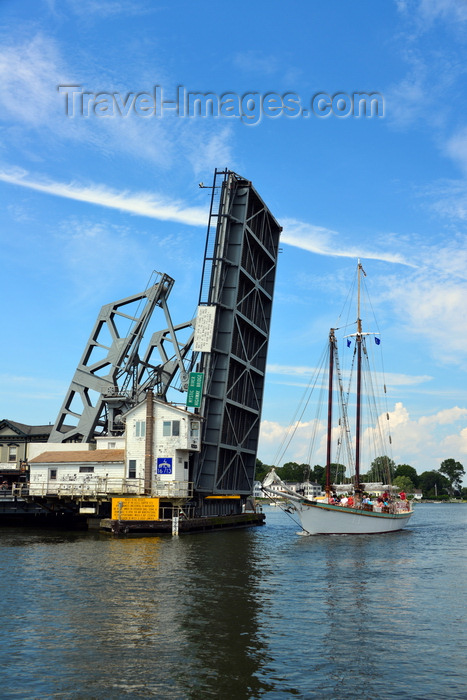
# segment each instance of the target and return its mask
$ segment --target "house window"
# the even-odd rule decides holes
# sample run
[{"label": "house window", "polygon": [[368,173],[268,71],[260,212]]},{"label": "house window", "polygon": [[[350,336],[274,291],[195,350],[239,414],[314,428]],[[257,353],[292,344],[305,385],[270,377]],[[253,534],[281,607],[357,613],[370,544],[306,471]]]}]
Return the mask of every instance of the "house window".
[{"label": "house window", "polygon": [[94,471],[94,466],[80,466],[79,469],[79,473],[93,473]]},{"label": "house window", "polygon": [[16,462],[17,456],[17,446],[15,445],[10,445],[9,448],[8,457],[8,461],[11,462]]},{"label": "house window", "polygon": [[199,437],[199,427],[200,425],[198,421],[191,421],[190,426],[190,437],[195,438]]},{"label": "house window", "polygon": [[141,438],[145,437],[145,433],[146,423],[145,421],[135,421],[135,437],[141,437]]},{"label": "house window", "polygon": [[135,479],[136,477],[136,460],[129,460],[128,467],[128,478],[131,479]]},{"label": "house window", "polygon": [[178,437],[180,434],[180,421],[163,421],[163,436],[174,436]]},{"label": "house window", "polygon": [[57,478],[57,469],[49,469],[49,479],[52,480],[56,480]]}]

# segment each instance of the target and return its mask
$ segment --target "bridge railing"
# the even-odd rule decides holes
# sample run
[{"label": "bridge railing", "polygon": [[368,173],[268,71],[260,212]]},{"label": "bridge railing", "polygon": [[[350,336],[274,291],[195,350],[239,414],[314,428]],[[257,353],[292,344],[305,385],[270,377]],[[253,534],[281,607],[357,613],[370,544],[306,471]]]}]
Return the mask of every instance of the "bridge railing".
[{"label": "bridge railing", "polygon": [[193,494],[193,482],[179,481],[167,482],[157,481],[152,485],[150,494],[146,494],[144,479],[132,479],[103,477],[84,481],[59,481],[51,480],[44,482],[30,482],[28,495],[39,497],[52,496],[78,498],[83,497],[93,497],[100,498],[108,496],[148,496],[164,498],[191,498]]}]

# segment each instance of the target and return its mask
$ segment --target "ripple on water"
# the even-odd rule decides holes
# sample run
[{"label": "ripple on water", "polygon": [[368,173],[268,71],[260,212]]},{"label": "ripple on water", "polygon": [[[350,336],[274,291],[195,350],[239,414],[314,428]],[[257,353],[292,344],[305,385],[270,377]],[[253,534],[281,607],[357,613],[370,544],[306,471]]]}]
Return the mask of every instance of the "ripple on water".
[{"label": "ripple on water", "polygon": [[4,528],[0,534],[0,594],[3,606],[1,657],[3,672],[2,698],[176,698],[311,698],[458,699],[466,697],[466,567],[464,554],[467,529],[467,506],[418,506],[408,530],[383,536],[297,537],[298,526],[277,509],[268,509],[266,527],[176,538],[146,537],[113,538],[96,533],[57,533]]}]

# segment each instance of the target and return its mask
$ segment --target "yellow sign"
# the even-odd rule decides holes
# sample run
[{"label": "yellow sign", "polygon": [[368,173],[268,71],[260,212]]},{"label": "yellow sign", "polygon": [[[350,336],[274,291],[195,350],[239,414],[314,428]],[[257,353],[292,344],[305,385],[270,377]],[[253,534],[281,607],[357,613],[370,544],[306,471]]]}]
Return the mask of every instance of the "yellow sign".
[{"label": "yellow sign", "polygon": [[159,520],[159,498],[142,498],[135,497],[131,498],[112,498],[112,507],[111,520],[133,520],[150,521]]},{"label": "yellow sign", "polygon": [[240,499],[240,495],[211,495],[213,496],[208,496],[204,499],[206,500],[211,499],[223,499],[223,500],[227,499],[231,500],[232,499]]}]

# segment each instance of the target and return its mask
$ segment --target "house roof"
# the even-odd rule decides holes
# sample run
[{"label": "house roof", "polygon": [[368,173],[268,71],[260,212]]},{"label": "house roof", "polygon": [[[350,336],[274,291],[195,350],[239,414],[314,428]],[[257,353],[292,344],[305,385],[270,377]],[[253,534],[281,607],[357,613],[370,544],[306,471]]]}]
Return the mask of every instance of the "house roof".
[{"label": "house roof", "polygon": [[[7,419],[0,419],[0,429],[7,427],[11,428],[14,433],[30,436],[39,435],[50,435],[50,434],[54,427],[52,424],[33,426],[14,421]],[[66,432],[72,428],[72,426],[63,426],[63,430]]]},{"label": "house roof", "polygon": [[[203,418],[198,414],[193,413],[187,409],[187,407],[169,402],[153,397],[153,405],[166,410],[169,410],[180,413],[185,417],[199,421]],[[128,418],[134,413],[141,411],[141,409],[146,407],[148,401],[144,400],[127,411],[123,415]]]},{"label": "house roof", "polygon": [[109,449],[107,450],[73,451],[63,451],[45,452],[30,460],[30,463],[58,463],[109,462],[124,462],[124,449]]},{"label": "house roof", "polygon": [[45,434],[50,435],[54,425],[32,426],[3,418],[0,422],[0,428],[4,428],[6,427],[11,428],[12,432],[19,434],[26,435],[41,435]]}]

